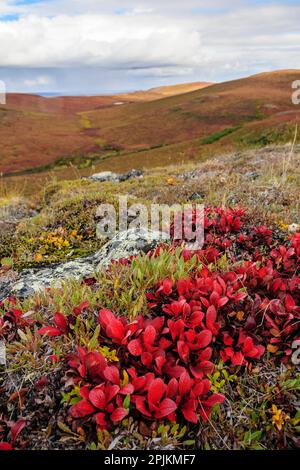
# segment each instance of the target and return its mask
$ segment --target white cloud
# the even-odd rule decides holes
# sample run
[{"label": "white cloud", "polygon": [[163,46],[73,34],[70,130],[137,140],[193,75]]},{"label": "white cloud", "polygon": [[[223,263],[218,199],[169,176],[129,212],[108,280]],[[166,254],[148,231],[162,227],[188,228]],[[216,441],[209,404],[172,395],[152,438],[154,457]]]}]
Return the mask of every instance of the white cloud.
[{"label": "white cloud", "polygon": [[44,75],[40,76],[38,76],[34,78],[24,80],[24,84],[25,86],[30,88],[37,87],[42,87],[47,86],[53,84],[53,80],[51,77]]},{"label": "white cloud", "polygon": [[[25,5],[12,6],[12,2],[0,0],[0,14],[17,12],[21,15],[18,21],[0,22],[0,68],[39,69],[48,69],[37,76],[51,75],[49,68],[65,70],[97,68],[108,71],[122,83],[123,76],[133,76],[138,81],[142,77],[181,78],[214,80],[239,76],[276,68],[300,68],[300,34],[299,30],[300,6],[281,2],[252,3],[246,0],[213,0],[209,2],[202,0],[148,0],[55,0]],[[30,73],[24,81],[31,82],[33,87],[43,84],[32,84],[36,77]]]},{"label": "white cloud", "polygon": [[138,20],[133,16],[93,15],[67,16],[63,15],[52,18],[40,17],[31,15],[14,22],[0,23],[0,65],[5,66],[40,67],[61,67],[81,65],[126,68],[165,65],[195,65],[203,59],[203,54],[201,44],[201,34],[187,22],[169,20],[159,17],[152,17],[152,21],[148,21],[148,16],[141,15]]}]

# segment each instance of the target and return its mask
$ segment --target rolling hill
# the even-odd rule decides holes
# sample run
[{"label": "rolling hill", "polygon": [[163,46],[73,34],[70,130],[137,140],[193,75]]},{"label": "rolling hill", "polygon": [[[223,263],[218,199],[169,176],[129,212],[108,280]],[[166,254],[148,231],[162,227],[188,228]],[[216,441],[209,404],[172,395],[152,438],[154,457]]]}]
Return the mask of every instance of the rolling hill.
[{"label": "rolling hill", "polygon": [[300,71],[288,70],[261,74],[242,79],[212,85],[200,83],[158,88],[147,91],[115,96],[46,98],[32,95],[8,95],[7,105],[0,107],[0,171],[5,174],[35,169],[44,170],[63,167],[70,162],[82,170],[92,165],[100,169],[126,170],[131,167],[149,167],[201,158],[221,150],[290,142],[293,138],[296,126],[300,121],[300,108],[292,104],[291,97],[292,92],[291,83],[300,78]]}]

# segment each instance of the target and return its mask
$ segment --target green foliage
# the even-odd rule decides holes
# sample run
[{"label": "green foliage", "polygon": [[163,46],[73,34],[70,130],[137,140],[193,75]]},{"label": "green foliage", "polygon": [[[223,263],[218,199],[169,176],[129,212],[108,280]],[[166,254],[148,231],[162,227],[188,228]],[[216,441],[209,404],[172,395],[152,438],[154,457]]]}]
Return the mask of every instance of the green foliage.
[{"label": "green foliage", "polygon": [[226,128],[220,131],[214,133],[202,139],[201,143],[204,145],[210,145],[226,136],[227,136],[233,133],[239,129],[240,129],[240,126],[236,126],[234,127]]}]

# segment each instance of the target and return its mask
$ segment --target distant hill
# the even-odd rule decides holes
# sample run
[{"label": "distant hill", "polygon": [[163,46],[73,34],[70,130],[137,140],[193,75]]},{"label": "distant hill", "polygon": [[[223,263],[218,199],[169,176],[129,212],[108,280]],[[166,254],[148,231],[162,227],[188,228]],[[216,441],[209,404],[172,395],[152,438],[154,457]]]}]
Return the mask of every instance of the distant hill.
[{"label": "distant hill", "polygon": [[171,96],[175,96],[181,94],[187,93],[201,89],[205,88],[212,85],[212,83],[206,82],[196,82],[192,83],[188,83],[168,86],[163,86],[155,88],[150,89],[145,91],[139,91],[127,94],[119,95],[120,99],[126,99],[131,102],[138,101],[151,101]]},{"label": "distant hill", "polygon": [[18,94],[8,95],[7,105],[0,107],[0,171],[6,173],[35,168],[46,169],[56,165],[60,166],[69,161],[82,168],[97,161],[100,168],[106,169],[111,168],[123,170],[130,167],[156,166],[179,161],[201,158],[202,155],[228,149],[267,145],[271,143],[284,143],[293,140],[296,124],[300,124],[300,106],[293,105],[291,99],[293,81],[300,79],[300,70],[285,70],[257,75],[246,78],[218,84],[195,83],[156,88],[151,90],[122,95],[91,97],[68,97],[46,98],[38,96]]}]

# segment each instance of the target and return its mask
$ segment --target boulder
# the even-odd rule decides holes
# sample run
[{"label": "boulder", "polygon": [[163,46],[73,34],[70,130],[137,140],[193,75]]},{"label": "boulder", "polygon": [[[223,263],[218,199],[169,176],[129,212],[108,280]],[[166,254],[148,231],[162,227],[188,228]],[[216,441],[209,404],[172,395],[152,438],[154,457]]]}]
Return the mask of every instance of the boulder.
[{"label": "boulder", "polygon": [[93,175],[88,178],[89,179],[93,181],[101,182],[112,181],[118,181],[119,177],[117,174],[110,171],[104,171],[106,172],[101,172]]},{"label": "boulder", "polygon": [[126,181],[133,178],[143,177],[143,172],[140,170],[136,170],[135,169],[123,174],[117,174],[110,171],[107,171],[95,174],[89,177],[88,179],[92,181],[103,182],[107,181],[112,182],[121,182]]},{"label": "boulder", "polygon": [[136,170],[134,169],[124,174],[119,176],[119,181],[125,181],[134,178],[142,178],[143,176],[143,172],[140,170]]}]

